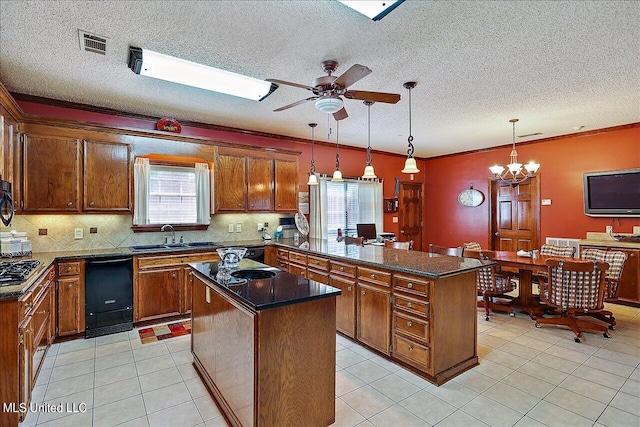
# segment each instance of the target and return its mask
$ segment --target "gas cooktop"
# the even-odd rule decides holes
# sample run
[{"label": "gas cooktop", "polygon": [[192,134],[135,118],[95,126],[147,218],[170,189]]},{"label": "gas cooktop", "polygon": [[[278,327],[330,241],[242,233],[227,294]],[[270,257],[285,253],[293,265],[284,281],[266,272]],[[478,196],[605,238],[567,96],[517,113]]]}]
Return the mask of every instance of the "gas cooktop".
[{"label": "gas cooktop", "polygon": [[32,271],[41,263],[37,260],[20,260],[18,261],[0,261],[0,286],[6,286],[19,284],[27,279]]}]

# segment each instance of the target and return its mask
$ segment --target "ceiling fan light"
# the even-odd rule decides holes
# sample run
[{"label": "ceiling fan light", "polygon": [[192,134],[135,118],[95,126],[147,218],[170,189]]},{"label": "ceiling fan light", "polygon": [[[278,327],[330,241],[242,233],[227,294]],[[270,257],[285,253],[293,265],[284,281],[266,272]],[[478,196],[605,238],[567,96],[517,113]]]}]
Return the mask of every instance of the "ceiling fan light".
[{"label": "ceiling fan light", "polygon": [[344,181],[342,174],[340,170],[336,169],[333,174],[331,181],[334,182],[340,182]]},{"label": "ceiling fan light", "polygon": [[376,179],[377,177],[375,174],[373,166],[369,165],[367,165],[364,170],[364,174],[362,176],[363,179]]},{"label": "ceiling fan light", "polygon": [[314,174],[310,174],[309,177],[309,181],[308,179],[307,185],[311,186],[316,185],[318,185],[318,180],[316,175]]},{"label": "ceiling fan light", "polygon": [[410,157],[406,159],[404,169],[400,172],[405,173],[419,173],[420,171],[417,167],[416,160],[412,157]]},{"label": "ceiling fan light", "polygon": [[332,114],[342,109],[344,104],[342,99],[338,97],[324,96],[315,101],[315,106],[320,112]]}]

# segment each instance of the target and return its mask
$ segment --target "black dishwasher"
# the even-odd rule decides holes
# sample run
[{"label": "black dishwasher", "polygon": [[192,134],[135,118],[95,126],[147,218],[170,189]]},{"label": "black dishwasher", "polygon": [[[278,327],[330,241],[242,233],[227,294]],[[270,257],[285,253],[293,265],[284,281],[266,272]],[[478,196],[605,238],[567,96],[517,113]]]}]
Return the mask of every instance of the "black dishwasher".
[{"label": "black dishwasher", "polygon": [[85,306],[86,328],[85,337],[90,338],[120,332],[133,330],[133,257],[119,257],[117,258],[93,258],[85,261]]}]

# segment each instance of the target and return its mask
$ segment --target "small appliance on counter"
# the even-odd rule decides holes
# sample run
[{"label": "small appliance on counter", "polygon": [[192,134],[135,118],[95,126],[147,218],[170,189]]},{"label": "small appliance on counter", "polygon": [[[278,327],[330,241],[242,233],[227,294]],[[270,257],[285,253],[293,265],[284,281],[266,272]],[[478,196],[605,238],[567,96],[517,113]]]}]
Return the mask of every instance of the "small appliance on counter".
[{"label": "small appliance on counter", "polygon": [[18,232],[13,230],[10,232],[0,232],[0,255],[3,257],[17,257],[32,254],[31,242],[27,238],[27,232]]}]

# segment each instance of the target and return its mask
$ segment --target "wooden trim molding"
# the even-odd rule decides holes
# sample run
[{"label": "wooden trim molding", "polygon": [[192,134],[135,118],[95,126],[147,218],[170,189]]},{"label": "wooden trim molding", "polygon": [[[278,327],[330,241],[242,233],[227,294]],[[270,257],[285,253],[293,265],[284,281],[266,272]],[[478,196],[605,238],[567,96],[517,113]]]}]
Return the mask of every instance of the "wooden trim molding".
[{"label": "wooden trim molding", "polygon": [[16,102],[14,97],[12,95],[0,81],[0,103],[13,117],[18,123],[23,119],[24,113],[21,108]]}]

